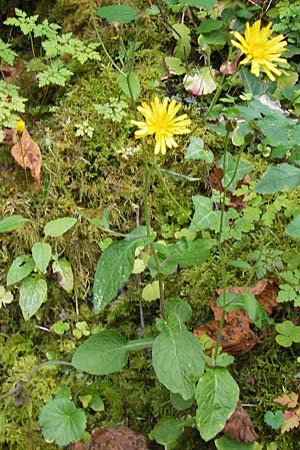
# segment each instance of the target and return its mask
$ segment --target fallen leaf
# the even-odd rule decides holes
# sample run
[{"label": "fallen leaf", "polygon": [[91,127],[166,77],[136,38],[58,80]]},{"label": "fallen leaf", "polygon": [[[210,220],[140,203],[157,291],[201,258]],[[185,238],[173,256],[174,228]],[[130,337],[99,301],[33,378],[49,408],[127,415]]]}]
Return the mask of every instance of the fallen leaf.
[{"label": "fallen leaf", "polygon": [[[223,351],[233,355],[244,355],[252,349],[261,338],[256,336],[249,326],[253,323],[248,316],[242,309],[226,312],[221,335],[221,344]],[[253,286],[248,288],[242,287],[228,287],[226,291],[229,293],[240,293],[247,291],[253,294],[258,302],[266,309],[267,314],[270,314],[276,304],[276,300],[278,288],[276,282],[269,280],[260,280]],[[219,323],[222,313],[223,308],[218,306],[214,297],[208,302],[214,314],[214,320],[203,326],[199,327],[194,330],[194,334],[199,338],[204,334],[210,337],[213,341],[215,347]],[[222,295],[223,289],[216,290],[218,296]]]},{"label": "fallen leaf", "polygon": [[298,402],[298,397],[300,396],[294,392],[290,393],[292,394],[285,394],[274,399],[273,401],[276,403],[280,404],[289,408],[294,408],[297,406]]},{"label": "fallen leaf", "polygon": [[21,59],[19,59],[12,68],[12,66],[0,66],[0,71],[3,75],[3,79],[7,82],[13,81],[14,80],[21,74],[24,69],[25,65],[25,61]]},{"label": "fallen leaf", "polygon": [[254,442],[258,437],[255,431],[251,420],[248,414],[242,406],[241,402],[239,400],[235,411],[227,421],[223,430],[224,433],[228,435],[233,439],[239,442],[243,442],[248,443]]},{"label": "fallen leaf", "polygon": [[140,435],[128,428],[124,426],[108,426],[104,428],[97,428],[93,431],[91,439],[87,447],[87,450],[148,450],[148,442],[145,436]]},{"label": "fallen leaf", "polygon": [[39,184],[41,180],[41,173],[40,175],[42,164],[42,157],[40,149],[37,143],[33,141],[31,137],[26,128],[25,129],[22,134],[21,139],[16,133],[13,137],[14,146],[11,149],[11,153],[13,157],[20,166],[24,168],[28,168],[30,171],[32,176],[37,182]]},{"label": "fallen leaf", "polygon": [[293,412],[286,411],[284,414],[286,418],[285,422],[284,423],[281,427],[281,432],[282,434],[289,431],[294,428],[297,428],[299,425],[300,418]]},{"label": "fallen leaf", "polygon": [[238,61],[238,60],[236,57],[234,60],[230,61],[225,61],[225,62],[221,64],[220,69],[219,69],[221,73],[226,75],[230,75],[236,72]]}]

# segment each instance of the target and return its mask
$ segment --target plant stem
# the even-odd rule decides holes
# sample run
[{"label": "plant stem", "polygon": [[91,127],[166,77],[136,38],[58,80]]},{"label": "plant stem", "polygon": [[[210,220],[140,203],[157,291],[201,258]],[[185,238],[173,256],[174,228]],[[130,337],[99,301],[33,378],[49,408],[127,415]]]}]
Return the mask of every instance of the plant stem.
[{"label": "plant stem", "polygon": [[114,61],[106,48],[106,47],[98,30],[98,29],[93,9],[93,0],[89,0],[90,15],[93,26],[98,40],[106,56],[109,60],[111,64],[118,72],[124,76],[126,76],[125,74],[118,66]]}]

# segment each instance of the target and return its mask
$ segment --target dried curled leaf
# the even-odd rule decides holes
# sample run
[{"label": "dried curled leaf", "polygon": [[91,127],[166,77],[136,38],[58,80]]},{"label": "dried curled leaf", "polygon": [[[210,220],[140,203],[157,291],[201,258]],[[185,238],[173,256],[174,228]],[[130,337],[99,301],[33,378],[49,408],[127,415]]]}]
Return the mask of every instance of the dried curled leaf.
[{"label": "dried curled leaf", "polygon": [[251,420],[248,414],[244,409],[240,401],[239,400],[235,411],[232,415],[227,421],[223,430],[223,431],[233,439],[240,442],[250,443],[255,441],[258,437],[255,431]]},{"label": "dried curled leaf", "polygon": [[146,437],[138,434],[132,430],[126,427],[122,426],[115,427],[113,426],[109,426],[104,428],[98,428],[93,431],[91,439],[86,449],[88,450],[148,450],[148,443]]},{"label": "dried curled leaf", "polygon": [[281,428],[281,432],[282,434],[291,430],[291,429],[299,427],[300,418],[297,412],[286,411],[284,412],[285,420],[285,421]]},{"label": "dried curled leaf", "polygon": [[37,143],[33,141],[31,137],[26,128],[25,129],[22,134],[21,139],[15,132],[13,139],[14,144],[11,149],[11,153],[16,162],[22,167],[30,170],[32,176],[37,182],[39,184],[41,180],[42,157],[40,149]]}]

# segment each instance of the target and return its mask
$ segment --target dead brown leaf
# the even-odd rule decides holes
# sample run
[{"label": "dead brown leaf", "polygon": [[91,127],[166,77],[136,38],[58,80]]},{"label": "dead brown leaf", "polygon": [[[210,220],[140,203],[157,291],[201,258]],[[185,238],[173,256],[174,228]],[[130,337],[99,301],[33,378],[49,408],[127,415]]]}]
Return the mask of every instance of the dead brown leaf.
[{"label": "dead brown leaf", "polygon": [[20,138],[16,132],[13,139],[14,144],[11,149],[11,153],[13,157],[20,166],[24,168],[28,168],[30,171],[32,176],[36,181],[39,184],[41,180],[42,154],[38,145],[31,137],[26,128],[23,132]]},{"label": "dead brown leaf", "polygon": [[25,65],[25,61],[21,59],[19,59],[15,64],[13,67],[9,66],[0,66],[0,72],[2,73],[3,77],[6,82],[10,82],[14,80],[21,74],[24,69]]},{"label": "dead brown leaf", "polygon": [[[253,323],[248,315],[243,310],[239,309],[234,311],[226,312],[224,323],[221,335],[221,344],[223,351],[233,355],[243,355],[250,351],[260,339],[254,333],[249,326]],[[243,287],[228,287],[226,291],[232,293],[241,293],[246,290],[254,295],[256,299],[266,310],[267,314],[271,313],[273,308],[276,304],[276,300],[278,288],[276,282],[269,280],[259,280],[254,287],[247,288]],[[215,297],[208,302],[214,314],[214,320],[205,325],[195,329],[194,333],[198,338],[205,333],[214,341],[216,342],[218,328],[222,313],[223,307],[217,306]],[[219,296],[224,292],[221,289],[216,291]]]},{"label": "dead brown leaf", "polygon": [[292,394],[285,394],[274,399],[273,401],[289,408],[294,408],[296,407],[298,403],[298,399],[299,395],[294,392],[290,393]]},{"label": "dead brown leaf", "polygon": [[87,447],[87,450],[148,450],[148,442],[145,436],[140,435],[135,432],[127,427],[123,426],[108,426],[104,428],[97,428],[93,431],[91,439]]},{"label": "dead brown leaf", "polygon": [[237,407],[235,411],[232,415],[227,421],[223,430],[223,432],[230,436],[230,437],[236,441],[248,443],[254,442],[258,437],[255,431],[251,420],[248,414],[242,406],[241,401],[238,401]]},{"label": "dead brown leaf", "polygon": [[285,422],[284,423],[281,427],[281,433],[284,433],[289,431],[294,428],[297,428],[299,425],[300,420],[298,416],[295,412],[287,411],[285,411],[284,414],[285,418]]}]

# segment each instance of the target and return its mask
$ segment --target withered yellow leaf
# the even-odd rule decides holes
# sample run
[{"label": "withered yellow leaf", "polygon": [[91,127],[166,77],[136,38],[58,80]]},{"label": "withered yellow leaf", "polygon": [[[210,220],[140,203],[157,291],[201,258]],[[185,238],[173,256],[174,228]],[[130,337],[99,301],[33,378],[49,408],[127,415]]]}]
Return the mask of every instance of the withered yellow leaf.
[{"label": "withered yellow leaf", "polygon": [[16,133],[13,138],[14,145],[11,149],[11,153],[13,157],[20,166],[24,168],[28,168],[30,171],[32,176],[36,181],[39,184],[41,180],[42,154],[38,145],[31,137],[26,128],[23,132],[21,137]]}]

